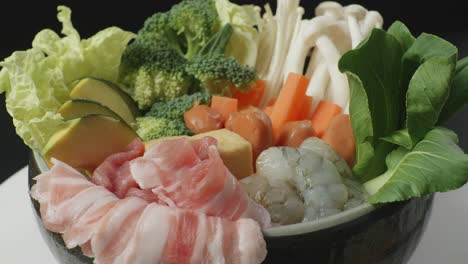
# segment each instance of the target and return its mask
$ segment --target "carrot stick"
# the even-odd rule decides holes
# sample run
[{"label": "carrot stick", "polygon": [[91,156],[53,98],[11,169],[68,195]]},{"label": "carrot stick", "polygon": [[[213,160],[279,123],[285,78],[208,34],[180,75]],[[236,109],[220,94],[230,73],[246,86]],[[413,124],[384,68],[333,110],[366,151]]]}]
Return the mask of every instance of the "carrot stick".
[{"label": "carrot stick", "polygon": [[277,98],[273,98],[268,102],[267,106],[274,106],[275,102],[276,104]]},{"label": "carrot stick", "polygon": [[263,111],[269,116],[271,117],[271,115],[273,111],[274,106],[267,106]]},{"label": "carrot stick", "polygon": [[274,106],[273,111],[271,115],[272,125],[275,136],[278,136],[281,129],[284,124],[289,121],[297,119],[297,115],[300,110],[298,110],[305,97],[306,91],[309,83],[309,79],[302,75],[295,73],[290,73],[286,81],[284,86],[281,91]]},{"label": "carrot stick", "polygon": [[249,90],[245,93],[237,89],[234,90],[233,98],[236,98],[238,101],[238,107],[239,109],[244,108],[249,106],[253,106],[258,107],[259,104],[265,91],[266,84],[265,82],[261,80],[257,80],[255,86]]},{"label": "carrot stick", "polygon": [[238,110],[238,100],[234,98],[225,97],[219,96],[213,96],[211,102],[211,108],[218,111],[222,115],[224,123],[229,117],[231,113],[239,111]]},{"label": "carrot stick", "polygon": [[300,109],[300,113],[299,111],[297,119],[293,121],[298,121],[307,120],[311,118],[311,110],[313,102],[313,98],[310,96],[306,96],[303,101],[302,106],[298,109]]},{"label": "carrot stick", "polygon": [[352,127],[349,115],[341,114],[334,117],[325,133],[322,137],[323,141],[330,145],[336,152],[340,156],[352,167],[355,159],[356,152],[355,145],[355,141]]},{"label": "carrot stick", "polygon": [[318,137],[321,138],[329,127],[330,123],[334,117],[338,115],[342,112],[342,108],[340,106],[324,100],[319,102],[319,103],[316,109],[312,115],[311,120]]}]

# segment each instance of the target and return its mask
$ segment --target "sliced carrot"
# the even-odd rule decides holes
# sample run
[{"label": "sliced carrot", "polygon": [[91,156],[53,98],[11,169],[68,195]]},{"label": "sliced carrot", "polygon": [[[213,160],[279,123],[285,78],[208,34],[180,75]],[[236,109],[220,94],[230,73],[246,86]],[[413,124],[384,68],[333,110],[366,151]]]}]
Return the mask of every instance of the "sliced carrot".
[{"label": "sliced carrot", "polygon": [[213,96],[211,102],[211,108],[217,111],[222,115],[223,119],[223,123],[229,118],[230,114],[238,111],[238,100],[234,98],[225,97],[219,96]]},{"label": "sliced carrot", "polygon": [[275,102],[276,104],[277,98],[273,98],[268,102],[267,106],[274,106]]},{"label": "sliced carrot", "polygon": [[268,106],[263,110],[268,116],[272,116],[271,115],[273,111],[274,106]]},{"label": "sliced carrot", "polygon": [[301,105],[306,95],[306,91],[309,83],[309,79],[302,75],[295,73],[290,73],[274,105],[273,111],[270,117],[272,121],[273,129],[275,136],[278,136],[281,129],[284,124],[289,121],[296,119],[300,109],[298,109]]},{"label": "sliced carrot", "polygon": [[298,114],[297,120],[292,120],[295,121],[309,120],[311,116],[311,110],[313,102],[313,98],[310,96],[306,96],[304,99],[303,103],[302,101],[302,106],[298,109],[300,109],[300,112]]},{"label": "sliced carrot", "polygon": [[355,141],[352,127],[349,115],[341,114],[334,117],[325,133],[322,138],[324,142],[330,145],[336,152],[340,156],[351,166],[353,165],[355,158],[356,152],[355,145]]},{"label": "sliced carrot", "polygon": [[238,107],[239,109],[244,108],[248,106],[253,106],[258,107],[258,104],[259,105],[265,90],[266,84],[263,80],[257,80],[254,87],[249,90],[245,93],[237,89],[234,90],[233,98],[236,98],[238,101]]},{"label": "sliced carrot", "polygon": [[338,115],[342,112],[342,107],[333,103],[323,100],[319,102],[319,103],[316,109],[312,115],[311,120],[318,137],[321,138],[329,126],[334,117]]}]

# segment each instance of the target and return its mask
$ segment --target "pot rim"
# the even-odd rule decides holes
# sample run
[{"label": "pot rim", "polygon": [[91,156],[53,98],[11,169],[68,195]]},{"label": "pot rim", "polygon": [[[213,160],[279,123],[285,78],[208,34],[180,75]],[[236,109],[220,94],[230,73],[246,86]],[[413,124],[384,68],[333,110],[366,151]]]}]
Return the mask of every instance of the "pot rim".
[{"label": "pot rim", "polygon": [[[278,237],[282,237],[306,234],[330,228],[334,228],[356,220],[367,215],[376,210],[376,207],[366,202],[361,205],[343,212],[330,216],[314,221],[280,226],[276,226],[263,229],[264,236],[273,238]],[[33,150],[32,157],[37,167],[41,173],[49,170],[47,163],[39,153]]]}]

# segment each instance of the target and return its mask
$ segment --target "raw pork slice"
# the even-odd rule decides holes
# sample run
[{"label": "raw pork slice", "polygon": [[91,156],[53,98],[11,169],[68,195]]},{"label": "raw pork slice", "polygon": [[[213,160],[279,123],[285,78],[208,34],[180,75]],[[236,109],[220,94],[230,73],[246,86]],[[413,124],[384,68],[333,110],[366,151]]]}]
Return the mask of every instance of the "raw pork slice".
[{"label": "raw pork slice", "polygon": [[32,196],[40,202],[42,219],[49,230],[62,233],[68,248],[81,244],[84,254],[95,257],[95,263],[108,264],[158,263],[175,264],[193,263],[216,264],[220,263],[233,264],[253,264],[260,263],[266,258],[266,246],[258,223],[250,219],[240,219],[236,221],[210,216],[197,212],[174,208],[154,203],[149,203],[137,197],[128,197],[121,200],[104,187],[95,185],[74,169],[58,161],[54,160],[55,164],[50,171],[35,178],[37,182],[32,189]]},{"label": "raw pork slice", "polygon": [[113,154],[106,158],[103,163],[99,165],[93,173],[91,180],[98,185],[102,186],[113,192],[115,194],[120,198],[129,197],[139,197],[149,202],[158,202],[159,200],[158,196],[153,193],[149,190],[141,190],[133,178],[130,173],[129,161],[142,156],[145,150],[145,146],[141,140],[137,138],[130,144],[125,151]]},{"label": "raw pork slice", "polygon": [[96,186],[80,173],[66,164],[54,159],[54,166],[49,171],[34,178],[37,182],[32,188],[31,195],[34,199],[38,200],[40,204],[41,217],[46,228],[51,231],[63,234],[64,241],[69,248],[84,244],[89,241],[94,234],[98,223],[101,219],[115,204],[119,199],[112,193],[106,189],[100,186]]},{"label": "raw pork slice", "polygon": [[122,167],[126,162],[134,159],[143,155],[145,150],[143,142],[138,138],[130,143],[125,151],[113,154],[106,158],[94,171],[91,180],[96,184],[102,186],[115,193],[120,197],[123,198],[128,190],[133,187],[137,186],[133,180],[129,181],[122,177],[119,177],[119,173],[122,169]]},{"label": "raw pork slice", "polygon": [[224,165],[216,147],[217,141],[210,136],[199,140],[180,139],[163,141],[146,152],[143,156],[130,161],[130,173],[141,189],[151,189],[163,201],[172,207],[194,210],[212,216],[218,216],[232,220],[236,220],[240,218],[251,218],[259,222],[262,227],[270,226],[270,216],[266,209],[254,202],[243,190],[240,184]]},{"label": "raw pork slice", "polygon": [[207,263],[214,263],[218,264],[225,263],[235,264],[250,263],[261,263],[266,257],[266,246],[258,223],[250,219],[241,219],[235,222],[190,211],[163,206],[153,203],[147,205],[142,212],[142,199],[139,204],[137,198],[127,198],[121,201],[122,207],[116,206],[109,214],[108,221],[102,221],[99,228],[102,232],[98,232],[92,241],[92,247],[95,252],[97,263],[107,264],[114,263],[168,263],[172,264]]}]

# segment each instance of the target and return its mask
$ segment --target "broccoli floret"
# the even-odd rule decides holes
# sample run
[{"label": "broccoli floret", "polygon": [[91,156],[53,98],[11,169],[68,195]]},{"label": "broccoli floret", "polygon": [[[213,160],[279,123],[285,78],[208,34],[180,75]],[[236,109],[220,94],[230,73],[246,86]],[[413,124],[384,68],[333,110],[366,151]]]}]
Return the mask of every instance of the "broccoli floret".
[{"label": "broccoli floret", "polygon": [[233,32],[232,27],[228,24],[219,31],[220,20],[214,0],[184,0],[165,13],[157,13],[146,20],[144,26],[139,32],[135,41],[128,46],[122,57],[119,74],[119,82],[123,85],[123,89],[133,97],[141,111],[145,111],[156,102],[164,102],[188,93],[193,93],[204,89],[212,94],[230,95],[232,85],[243,91],[248,91],[256,77],[255,70],[247,66],[243,66],[233,58],[226,58],[224,52]]},{"label": "broccoli floret", "polygon": [[205,104],[209,104],[211,96],[207,93],[198,92],[190,95],[184,95],[165,102],[158,102],[154,104],[149,112],[147,112],[145,117],[137,118],[137,123],[138,127],[137,134],[145,141],[169,136],[192,135],[191,131],[185,126],[183,118],[185,112],[192,108],[196,103]]},{"label": "broccoli floret", "polygon": [[185,135],[191,135],[191,132],[187,129],[182,121],[177,119],[176,120],[172,120],[164,118],[159,118],[148,116],[137,118],[137,133],[143,141],[147,141],[164,137],[176,136]]},{"label": "broccoli floret", "polygon": [[164,118],[172,120],[178,119],[179,120],[183,120],[184,113],[191,109],[196,103],[203,104],[209,104],[211,97],[208,93],[204,92],[199,92],[189,95],[185,95],[181,96],[169,101],[163,102],[157,102],[152,106],[150,111],[146,113],[146,116],[150,116],[158,118]]},{"label": "broccoli floret", "polygon": [[256,73],[254,69],[247,66],[240,65],[238,61],[232,58],[227,58],[223,55],[215,54],[210,55],[198,56],[194,57],[187,65],[187,72],[200,81],[200,85],[212,94],[224,95],[228,96],[232,93],[231,89],[233,85],[238,89],[245,92],[253,87],[256,77]]},{"label": "broccoli floret", "polygon": [[170,21],[170,13],[157,13],[146,19],[143,27],[138,33],[137,40],[144,43],[159,42],[163,42],[183,56],[184,39],[179,37],[176,30],[171,26]]},{"label": "broccoli floret", "polygon": [[223,54],[228,43],[233,31],[232,27],[228,24],[226,24],[221,31],[216,34],[202,50],[188,62],[186,69],[187,72],[195,77],[199,81],[202,88],[206,89],[212,94],[231,95],[231,87],[234,86],[238,89],[245,92],[251,88],[256,78],[256,70],[248,66],[243,66],[235,58],[228,58]]},{"label": "broccoli floret", "polygon": [[200,51],[208,42],[219,29],[219,17],[214,0],[185,0],[180,3],[173,6],[170,11],[170,23],[172,28],[176,31],[180,38],[184,39],[185,58],[190,59]]},{"label": "broccoli floret", "polygon": [[155,41],[151,42],[142,40],[137,40],[128,46],[122,57],[122,61],[119,74],[120,78],[119,81],[124,85],[124,89],[136,102],[141,110],[147,110],[154,102],[164,100],[170,100],[187,93],[188,89],[192,83],[192,77],[185,72],[186,60],[177,51],[169,47],[166,43]]}]

